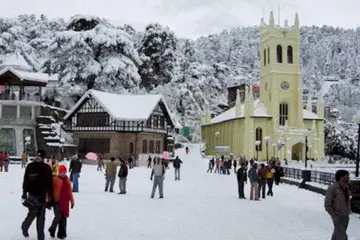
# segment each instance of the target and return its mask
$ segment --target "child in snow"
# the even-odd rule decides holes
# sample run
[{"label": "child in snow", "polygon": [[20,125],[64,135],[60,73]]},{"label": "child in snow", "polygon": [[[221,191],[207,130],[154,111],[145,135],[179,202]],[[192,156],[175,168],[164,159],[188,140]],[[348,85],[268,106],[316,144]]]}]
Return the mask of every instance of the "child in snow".
[{"label": "child in snow", "polygon": [[54,218],[50,227],[48,230],[51,237],[55,237],[56,228],[58,227],[58,231],[57,236],[58,239],[65,239],[67,235],[66,228],[67,223],[67,219],[69,216],[70,209],[69,207],[71,203],[71,210],[74,206],[74,201],[71,184],[70,180],[66,174],[67,170],[65,165],[59,165],[58,176],[53,176],[53,202]]}]

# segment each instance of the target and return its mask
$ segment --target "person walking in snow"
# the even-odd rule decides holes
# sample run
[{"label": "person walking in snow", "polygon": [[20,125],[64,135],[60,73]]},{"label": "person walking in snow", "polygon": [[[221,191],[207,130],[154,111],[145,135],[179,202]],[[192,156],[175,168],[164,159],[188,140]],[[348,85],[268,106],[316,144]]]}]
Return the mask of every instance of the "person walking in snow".
[{"label": "person walking in snow", "polygon": [[181,164],[183,164],[182,160],[180,159],[179,158],[177,155],[173,162],[173,166],[175,171],[175,181],[178,181],[176,180],[180,181],[180,170]]},{"label": "person walking in snow", "polygon": [[351,212],[350,196],[349,185],[350,178],[349,177],[349,172],[345,170],[338,170],[335,175],[336,182],[329,186],[326,193],[324,204],[325,209],[328,213],[332,219],[334,225],[334,229],[331,240],[347,240],[348,238],[347,233],[346,233],[349,221],[349,216]]},{"label": "person walking in snow", "polygon": [[216,163],[215,161],[216,167],[214,173],[219,173],[220,175],[220,165],[221,163],[219,158],[216,158]]},{"label": "person walking in snow", "polygon": [[212,173],[213,167],[213,163],[214,159],[213,158],[209,160],[207,173],[210,173],[208,172]]},{"label": "person walking in snow", "polygon": [[237,172],[238,191],[238,192],[240,200],[241,199],[247,199],[245,198],[244,189],[244,184],[247,183],[246,173],[245,164],[243,163],[241,163],[240,167]]},{"label": "person walking in snow", "polygon": [[7,172],[9,171],[9,166],[10,162],[9,155],[6,151],[4,154],[4,171]]},{"label": "person walking in snow", "polygon": [[28,160],[28,154],[24,151],[22,155],[21,164],[21,168],[25,168],[26,166],[26,164]]},{"label": "person walking in snow", "polygon": [[119,187],[120,191],[119,194],[126,194],[126,184],[128,173],[128,168],[124,160],[121,160],[121,162],[120,169],[118,173],[119,181]]},{"label": "person walking in snow", "polygon": [[269,196],[273,196],[273,191],[272,191],[274,180],[274,174],[275,170],[270,166],[268,166],[267,169],[266,179],[268,187],[268,190],[267,195]]},{"label": "person walking in snow", "polygon": [[259,193],[259,198],[261,194],[262,196],[262,198],[265,199],[266,187],[266,181],[267,169],[266,169],[264,164],[262,163],[258,172],[259,182],[259,189],[258,187]]},{"label": "person walking in snow", "polygon": [[235,158],[233,161],[234,172],[236,175],[237,171],[237,161]]},{"label": "person walking in snow", "polygon": [[70,175],[70,180],[72,181],[73,185],[73,192],[79,192],[79,179],[81,171],[82,165],[82,164],[79,159],[74,157],[71,161],[70,164],[70,169],[69,167]]},{"label": "person walking in snow", "polygon": [[[163,192],[163,184],[165,173],[165,166],[161,163],[161,159],[159,158],[157,158],[156,162],[153,167],[151,174],[150,180],[152,181],[153,180],[153,186],[151,194],[151,198],[154,198],[155,193],[157,186],[159,189],[159,198],[163,198],[164,197]],[[153,178],[153,176],[154,177],[154,181]]]},{"label": "person walking in snow", "polygon": [[275,184],[275,185],[279,185],[281,178],[282,177],[284,176],[284,172],[282,166],[281,168],[280,164],[277,164],[275,168],[274,178]]},{"label": "person walking in snow", "polygon": [[185,149],[186,153],[187,155],[189,153],[189,149],[187,145]]},{"label": "person walking in snow", "polygon": [[148,163],[147,168],[151,168],[152,159],[150,155],[149,154],[148,161],[147,159]]},{"label": "person walking in snow", "polygon": [[26,217],[21,226],[22,234],[25,238],[29,237],[28,229],[29,229],[32,223],[35,218],[37,219],[36,228],[37,230],[38,240],[44,240],[45,236],[44,231],[46,207],[51,209],[51,204],[53,192],[52,174],[51,169],[47,164],[43,162],[45,156],[45,152],[40,149],[37,153],[34,161],[28,164],[25,170],[23,184],[23,193],[22,195],[23,205],[28,208],[28,213]]},{"label": "person walking in snow", "polygon": [[257,164],[253,164],[248,173],[248,177],[251,185],[250,188],[250,200],[254,200],[258,201],[259,199],[258,181],[257,166]]},{"label": "person walking in snow", "polygon": [[102,171],[102,169],[104,165],[103,159],[102,155],[100,155],[98,161],[97,159],[98,162],[97,171]]},{"label": "person walking in snow", "polygon": [[71,209],[73,208],[75,203],[73,197],[71,183],[70,179],[66,176],[67,170],[65,165],[60,165],[58,171],[58,175],[53,175],[53,204],[54,218],[51,225],[48,230],[51,237],[54,238],[56,230],[58,227],[57,238],[60,239],[65,239],[67,236],[66,226],[67,224],[67,219],[69,216],[69,204],[71,204]]},{"label": "person walking in snow", "polygon": [[107,163],[105,172],[106,180],[105,188],[105,192],[107,192],[109,188],[109,193],[110,192],[114,192],[113,188],[115,183],[117,170],[117,166],[115,163],[115,158],[113,157],[111,157],[111,159],[109,163]]}]

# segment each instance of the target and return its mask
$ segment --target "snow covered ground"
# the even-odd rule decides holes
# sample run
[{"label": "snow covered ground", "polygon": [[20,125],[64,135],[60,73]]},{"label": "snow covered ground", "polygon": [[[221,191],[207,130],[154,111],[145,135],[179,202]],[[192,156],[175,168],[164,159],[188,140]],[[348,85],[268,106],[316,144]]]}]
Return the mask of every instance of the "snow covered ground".
[{"label": "snow covered ground", "polygon": [[[80,181],[80,193],[75,195],[76,204],[68,221],[68,239],[75,240],[109,240],[124,239],[141,240],[145,239],[188,240],[210,239],[233,240],[237,239],[252,240],[262,239],[267,240],[316,240],[329,239],[332,229],[332,223],[323,208],[323,196],[288,185],[275,186],[274,192],[275,196],[259,202],[238,199],[237,192],[237,185],[234,174],[227,176],[211,174],[205,174],[207,162],[200,157],[199,145],[195,145],[190,147],[190,155],[185,155],[183,149],[178,153],[184,162],[181,174],[181,181],[175,182],[173,178],[173,169],[169,170],[166,175],[164,190],[165,199],[150,199],[150,192],[152,185],[150,178],[150,171],[145,168],[137,168],[130,170],[128,181],[128,194],[124,196],[113,193],[104,193],[104,175],[96,171],[96,166],[84,166]],[[2,225],[0,232],[0,239],[9,240],[21,240],[20,224],[26,214],[26,209],[20,204],[22,176],[23,172],[18,165],[11,165],[10,173],[0,173],[0,221]],[[348,233],[351,240],[360,239],[359,217],[351,216]],[[48,227],[53,216],[51,211],[47,211],[47,221],[46,226]],[[29,233],[35,238],[35,221]],[[249,186],[246,185],[246,195],[249,196]]]}]

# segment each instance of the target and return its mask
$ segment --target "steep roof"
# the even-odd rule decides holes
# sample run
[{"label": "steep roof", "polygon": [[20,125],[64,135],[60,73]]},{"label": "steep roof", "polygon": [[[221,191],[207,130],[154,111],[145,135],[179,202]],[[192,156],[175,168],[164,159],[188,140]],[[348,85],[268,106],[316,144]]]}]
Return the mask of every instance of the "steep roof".
[{"label": "steep roof", "polygon": [[[219,123],[222,122],[238,118],[244,118],[245,116],[245,104],[241,104],[241,112],[240,116],[236,116],[236,108],[235,106],[226,111],[211,119],[209,124]],[[272,116],[267,113],[267,111],[265,105],[258,99],[254,101],[254,105],[253,113],[250,117],[261,117],[268,118]]]},{"label": "steep roof", "polygon": [[[89,97],[93,97],[113,118],[117,120],[132,121],[146,121],[150,116],[160,101],[165,105],[166,111],[170,114],[169,108],[167,106],[162,96],[163,95],[138,95],[122,94],[122,95],[94,90],[88,90],[82,97],[75,105],[67,114],[64,118],[65,120],[72,115],[85,100]],[[174,120],[169,117],[173,126],[175,126]]]},{"label": "steep roof", "polygon": [[16,69],[12,67],[8,66],[4,66],[6,67],[0,68],[0,75],[1,75],[9,71],[19,78],[22,81],[27,80],[27,81],[43,83],[45,84],[50,80],[57,80],[58,76],[59,75],[49,75],[44,73],[34,72]]},{"label": "steep roof", "polygon": [[[219,123],[227,121],[234,119],[243,118],[245,117],[245,104],[241,104],[241,112],[240,116],[236,116],[236,107],[231,108],[228,110],[216,116],[210,120],[210,123],[204,125],[209,125],[217,123]],[[262,118],[260,117],[267,118],[272,117],[272,116],[268,114],[265,106],[259,99],[255,99],[253,107],[254,105],[253,113],[250,117],[257,117]],[[306,119],[315,119],[315,120],[319,119],[317,115],[311,112],[304,109],[303,112],[303,118]]]}]

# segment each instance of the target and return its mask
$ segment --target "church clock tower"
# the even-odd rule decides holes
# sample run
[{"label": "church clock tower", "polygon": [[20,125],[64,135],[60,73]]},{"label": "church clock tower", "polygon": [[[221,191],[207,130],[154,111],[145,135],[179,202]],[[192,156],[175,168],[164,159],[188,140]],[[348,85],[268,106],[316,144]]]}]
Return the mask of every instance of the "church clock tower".
[{"label": "church clock tower", "polygon": [[296,14],[293,26],[289,26],[286,20],[283,27],[275,25],[273,12],[271,12],[268,26],[263,19],[261,20],[260,35],[260,97],[262,101],[266,106],[268,112],[273,118],[274,130],[281,126],[295,127],[299,128],[303,127],[303,114],[302,91],[302,87],[300,67],[300,30],[298,14]]}]

